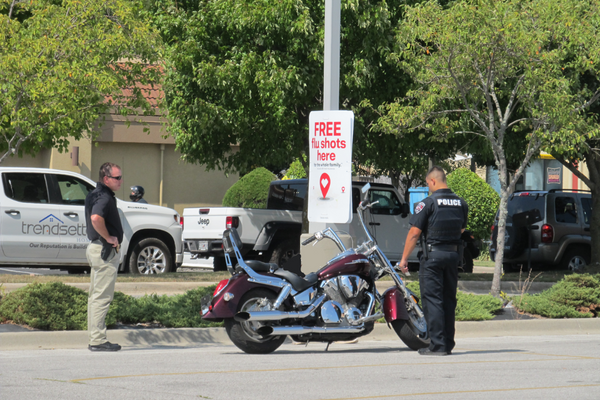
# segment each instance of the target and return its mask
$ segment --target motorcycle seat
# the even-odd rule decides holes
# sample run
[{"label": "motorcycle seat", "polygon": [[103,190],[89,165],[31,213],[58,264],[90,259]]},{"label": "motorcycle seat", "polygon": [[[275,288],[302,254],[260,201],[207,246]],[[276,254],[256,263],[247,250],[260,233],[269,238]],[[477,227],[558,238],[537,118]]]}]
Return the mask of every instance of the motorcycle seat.
[{"label": "motorcycle seat", "polygon": [[256,272],[263,272],[267,273],[271,271],[272,270],[277,270],[279,267],[274,263],[268,263],[262,262],[258,260],[249,260],[245,261],[246,265]]},{"label": "motorcycle seat", "polygon": [[318,277],[316,273],[312,273],[308,274],[305,278],[300,277],[292,272],[283,269],[279,269],[274,272],[274,276],[275,275],[282,278],[291,283],[292,287],[299,292],[304,290],[316,283],[318,281]]}]

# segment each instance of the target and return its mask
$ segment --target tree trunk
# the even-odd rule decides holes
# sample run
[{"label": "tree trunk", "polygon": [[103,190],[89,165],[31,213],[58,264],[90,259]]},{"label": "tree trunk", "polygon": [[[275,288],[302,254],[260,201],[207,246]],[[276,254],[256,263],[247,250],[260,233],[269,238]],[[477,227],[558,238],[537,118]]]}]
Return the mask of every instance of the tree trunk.
[{"label": "tree trunk", "polygon": [[[596,266],[600,265],[600,184],[594,184],[590,187],[592,194],[592,212],[590,224],[591,246],[591,266]],[[592,156],[587,158],[587,162],[590,180],[595,183],[600,181],[600,158],[592,154]]]},{"label": "tree trunk", "polygon": [[499,208],[498,222],[497,229],[498,229],[497,236],[496,249],[494,273],[491,290],[491,294],[495,297],[500,297],[500,281],[502,274],[505,240],[506,224],[507,208],[509,193],[508,191],[502,190]]}]

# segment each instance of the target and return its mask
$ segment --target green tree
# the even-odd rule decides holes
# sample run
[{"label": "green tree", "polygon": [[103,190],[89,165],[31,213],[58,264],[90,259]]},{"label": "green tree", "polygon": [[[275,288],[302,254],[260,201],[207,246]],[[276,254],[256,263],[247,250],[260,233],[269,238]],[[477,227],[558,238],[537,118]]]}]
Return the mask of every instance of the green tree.
[{"label": "green tree", "polygon": [[[171,122],[169,129],[186,160],[205,165],[210,169],[246,172],[258,164],[276,172],[285,167],[308,152],[308,116],[311,111],[322,109],[323,79],[324,0],[253,0],[193,1],[153,0],[149,12],[168,47],[167,56],[168,63],[165,89],[168,112]],[[415,150],[429,147],[431,151],[445,145],[419,140],[405,140],[373,130],[372,124],[379,116],[377,108],[382,103],[404,95],[409,79],[399,66],[389,58],[395,42],[394,28],[403,17],[404,0],[349,0],[342,3],[341,39],[340,108],[355,111],[354,158],[356,164],[374,167],[377,172],[400,176],[422,175],[421,168],[414,168]],[[429,151],[419,151],[419,157],[426,159]]]},{"label": "green tree", "polygon": [[[568,68],[595,72],[598,62],[598,2],[591,0],[517,0],[495,1],[455,1],[445,8],[433,1],[407,8],[405,21],[398,29],[398,51],[395,57],[415,81],[416,87],[408,92],[406,97],[381,108],[386,123],[404,130],[427,130],[440,137],[459,135],[484,138],[491,149],[500,178],[501,190],[496,263],[492,291],[493,295],[499,295],[504,247],[507,201],[529,160],[538,154],[543,143],[575,137],[590,125],[583,111],[596,100],[595,92],[569,75]],[[524,135],[526,144],[517,150],[521,164],[509,180],[505,143],[512,137]],[[576,23],[579,28],[570,30]]]},{"label": "green tree", "polygon": [[[159,38],[140,16],[141,7],[133,2],[124,0],[62,0],[4,1],[0,2],[0,153],[0,162],[12,154],[36,154],[40,149],[54,147],[64,151],[68,145],[69,136],[77,139],[98,130],[98,117],[114,106],[124,115],[135,112],[150,112],[150,107],[136,84],[151,84],[158,81],[159,68],[148,68],[146,64],[156,61]],[[131,88],[126,96],[122,88]]]}]

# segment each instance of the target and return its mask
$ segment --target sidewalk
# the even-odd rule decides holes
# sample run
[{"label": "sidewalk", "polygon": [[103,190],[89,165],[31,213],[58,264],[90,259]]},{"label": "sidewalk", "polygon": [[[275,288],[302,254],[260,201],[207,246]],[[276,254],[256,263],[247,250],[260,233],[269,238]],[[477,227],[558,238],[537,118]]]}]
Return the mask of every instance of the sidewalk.
[{"label": "sidewalk", "polygon": [[[456,327],[457,331],[456,335],[457,339],[465,338],[484,337],[582,335],[600,334],[600,318],[592,319],[540,319],[497,321],[477,321],[457,322]],[[223,328],[174,328],[142,329],[116,329],[108,331],[108,340],[126,347],[146,348],[161,347],[193,347],[210,344],[232,344]],[[0,351],[14,350],[57,349],[87,349],[88,340],[87,331],[23,331],[21,332],[6,332],[0,333]],[[386,341],[399,339],[394,331],[385,324],[376,324],[374,331],[370,334],[358,340],[365,341]]]}]

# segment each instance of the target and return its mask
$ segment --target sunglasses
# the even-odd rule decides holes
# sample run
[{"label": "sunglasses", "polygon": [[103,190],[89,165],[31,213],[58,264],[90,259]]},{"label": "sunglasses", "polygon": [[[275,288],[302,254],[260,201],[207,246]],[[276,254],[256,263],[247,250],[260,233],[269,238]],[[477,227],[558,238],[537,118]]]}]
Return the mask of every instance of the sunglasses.
[{"label": "sunglasses", "polygon": [[121,176],[117,176],[115,177],[111,176],[107,176],[107,177],[117,180],[121,180],[122,178],[122,174]]}]

